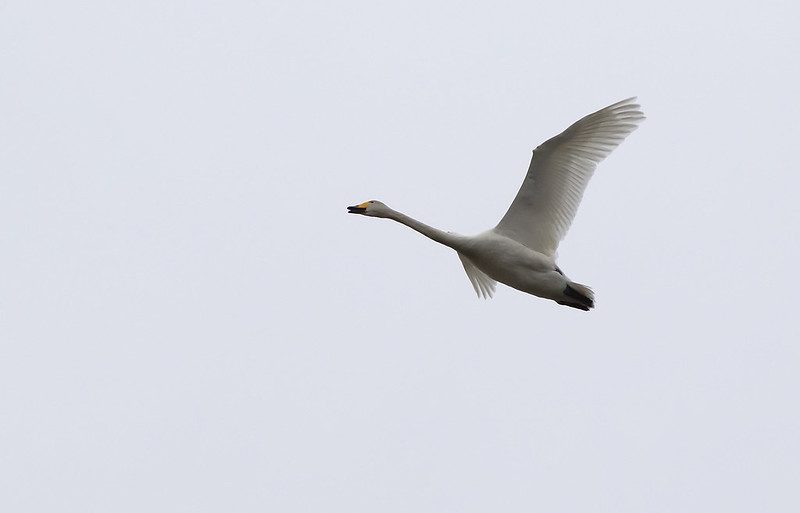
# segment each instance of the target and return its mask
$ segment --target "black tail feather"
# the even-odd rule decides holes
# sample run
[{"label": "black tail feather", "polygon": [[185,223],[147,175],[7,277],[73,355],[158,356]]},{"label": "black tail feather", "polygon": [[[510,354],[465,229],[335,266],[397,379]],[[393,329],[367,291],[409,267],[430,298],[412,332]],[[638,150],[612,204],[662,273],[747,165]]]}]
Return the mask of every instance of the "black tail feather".
[{"label": "black tail feather", "polygon": [[557,301],[558,304],[578,309],[585,311],[589,311],[590,307],[589,307],[585,305],[576,303],[572,303]]},{"label": "black tail feather", "polygon": [[594,302],[593,298],[581,292],[576,288],[573,287],[568,284],[564,291],[564,295],[572,299],[576,300],[576,302],[558,302],[561,304],[584,310],[588,310],[594,307]]}]

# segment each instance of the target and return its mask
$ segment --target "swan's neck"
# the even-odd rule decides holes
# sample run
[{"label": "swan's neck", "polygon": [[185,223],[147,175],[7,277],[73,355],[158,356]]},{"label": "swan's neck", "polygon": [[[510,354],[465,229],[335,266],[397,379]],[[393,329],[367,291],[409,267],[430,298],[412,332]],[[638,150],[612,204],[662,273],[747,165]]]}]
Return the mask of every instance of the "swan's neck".
[{"label": "swan's neck", "polygon": [[405,225],[433,240],[456,250],[460,240],[458,235],[446,232],[432,227],[414,219],[402,213],[392,210],[387,217]]}]

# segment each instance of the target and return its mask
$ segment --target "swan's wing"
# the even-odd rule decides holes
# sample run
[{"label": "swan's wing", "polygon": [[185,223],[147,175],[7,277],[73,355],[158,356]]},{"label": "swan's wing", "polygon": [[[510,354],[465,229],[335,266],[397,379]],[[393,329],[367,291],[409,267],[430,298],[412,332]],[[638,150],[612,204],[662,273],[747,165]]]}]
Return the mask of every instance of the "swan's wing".
[{"label": "swan's wing", "polygon": [[486,299],[491,298],[494,293],[496,285],[496,281],[491,278],[481,271],[466,257],[460,253],[457,253],[463,265],[467,275],[477,295]]},{"label": "swan's wing", "polygon": [[494,230],[511,238],[536,251],[553,256],[559,243],[564,237],[575,215],[585,189],[598,163],[607,157],[645,118],[635,97],[621,101],[582,118],[560,134],[550,139],[535,149],[528,171],[520,189],[507,212]]}]

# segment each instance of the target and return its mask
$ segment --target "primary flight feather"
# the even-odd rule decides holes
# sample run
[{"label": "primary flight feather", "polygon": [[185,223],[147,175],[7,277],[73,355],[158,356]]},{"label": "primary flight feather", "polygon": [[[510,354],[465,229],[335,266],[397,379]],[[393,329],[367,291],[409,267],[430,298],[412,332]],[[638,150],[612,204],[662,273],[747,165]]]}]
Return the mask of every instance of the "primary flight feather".
[{"label": "primary flight feather", "polygon": [[406,225],[428,237],[457,251],[469,279],[478,295],[487,298],[492,296],[498,281],[516,289],[578,309],[588,310],[594,306],[594,295],[589,287],[570,281],[555,263],[556,249],[571,224],[589,180],[598,164],[610,154],[645,118],[634,97],[611,105],[584,117],[559,134],[536,148],[521,187],[508,210],[495,228],[474,236],[466,236],[440,231],[395,210],[378,201],[372,200],[348,208],[348,212],[375,217],[389,218]]}]

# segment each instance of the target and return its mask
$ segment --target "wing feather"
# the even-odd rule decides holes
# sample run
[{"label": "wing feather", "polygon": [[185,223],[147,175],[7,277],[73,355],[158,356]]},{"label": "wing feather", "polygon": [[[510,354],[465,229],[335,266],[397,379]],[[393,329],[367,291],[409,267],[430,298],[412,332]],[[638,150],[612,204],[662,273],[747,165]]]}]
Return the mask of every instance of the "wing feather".
[{"label": "wing feather", "polygon": [[463,265],[467,275],[475,291],[479,298],[482,297],[485,299],[491,298],[495,291],[496,281],[481,271],[466,257],[460,253],[457,253]]},{"label": "wing feather", "polygon": [[609,155],[645,118],[634,97],[613,104],[583,118],[572,125],[560,134],[550,139],[535,149],[529,168],[522,185],[509,209],[494,230],[515,240],[530,248],[554,257],[559,242],[563,239],[571,224],[588,183],[597,165]]}]

